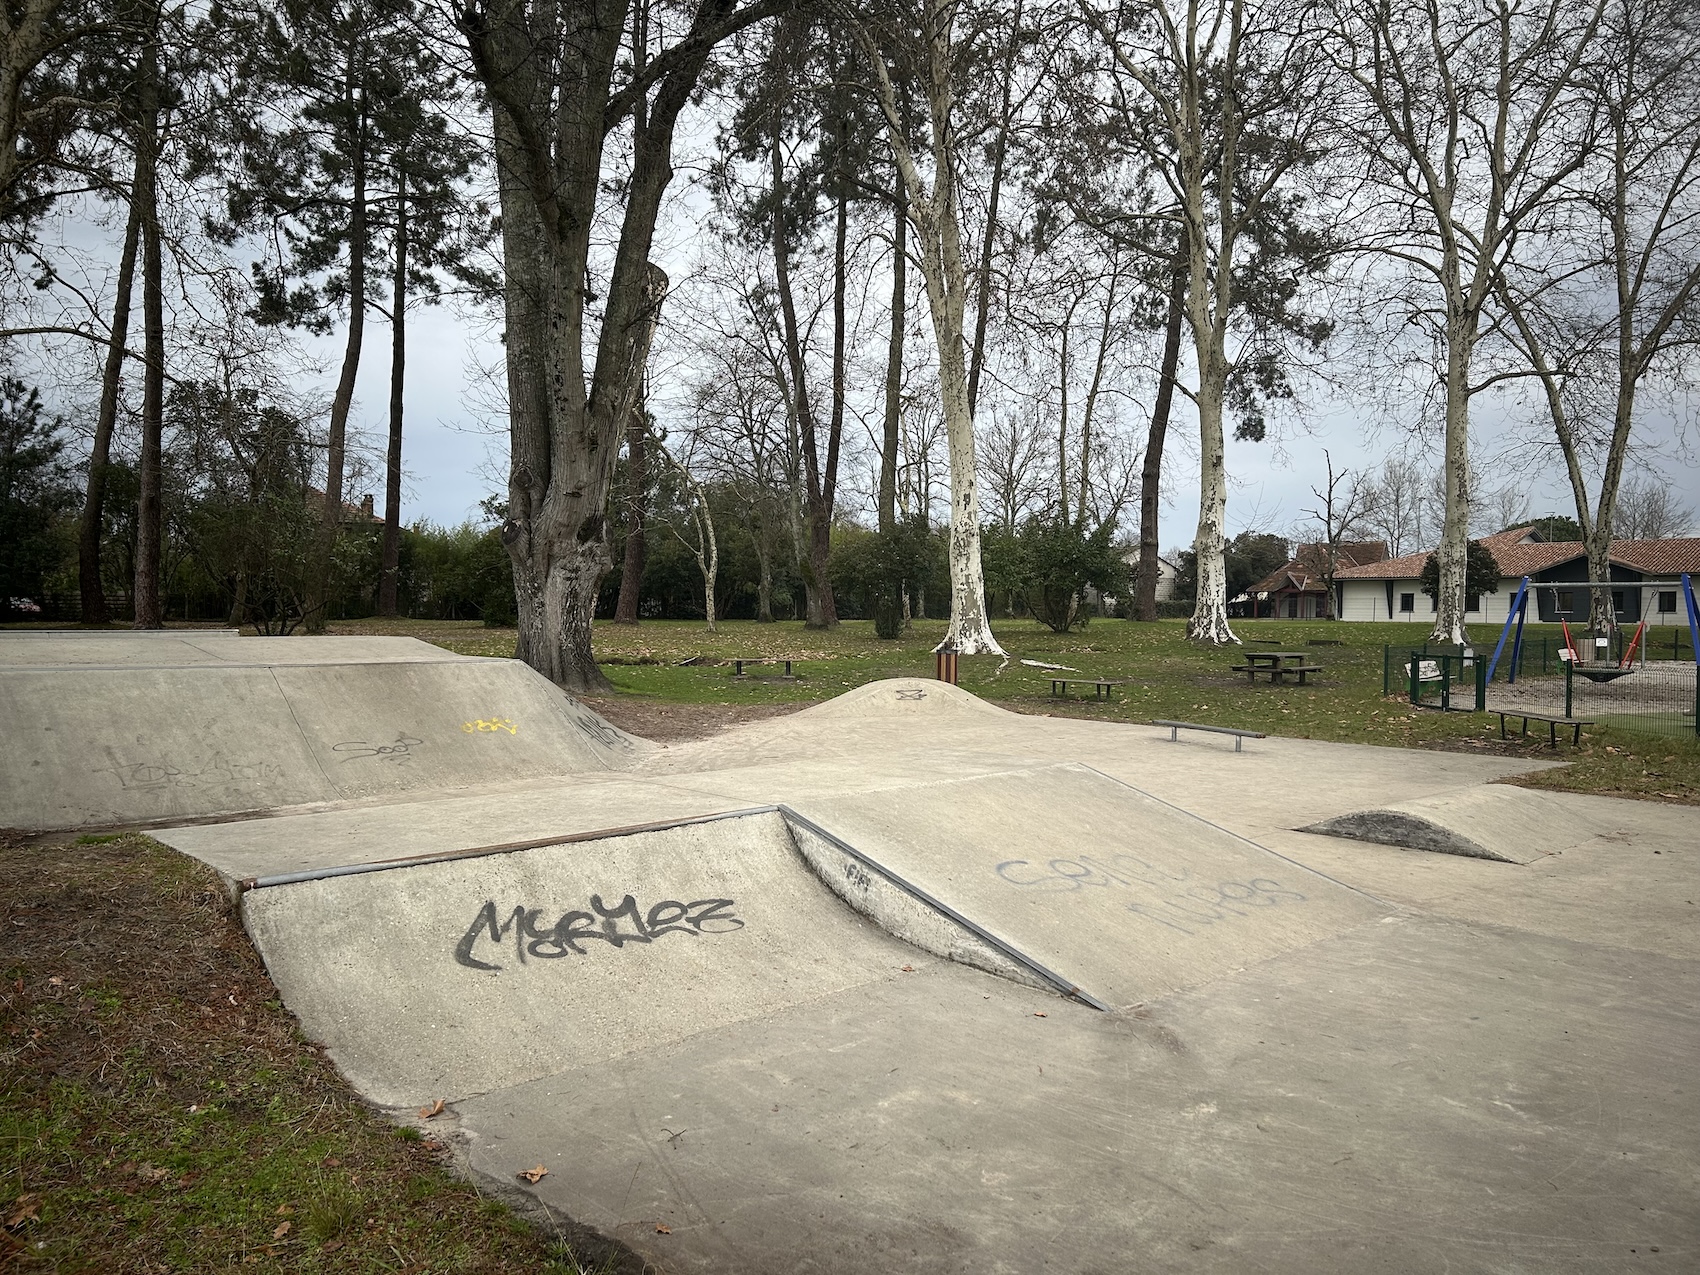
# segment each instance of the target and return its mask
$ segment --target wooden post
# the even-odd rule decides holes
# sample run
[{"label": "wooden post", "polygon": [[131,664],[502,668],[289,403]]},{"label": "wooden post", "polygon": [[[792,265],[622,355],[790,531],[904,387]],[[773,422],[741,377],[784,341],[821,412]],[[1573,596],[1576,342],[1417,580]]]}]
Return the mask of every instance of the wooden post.
[{"label": "wooden post", "polygon": [[957,658],[957,651],[941,649],[936,652],[936,679],[954,685],[958,685]]}]

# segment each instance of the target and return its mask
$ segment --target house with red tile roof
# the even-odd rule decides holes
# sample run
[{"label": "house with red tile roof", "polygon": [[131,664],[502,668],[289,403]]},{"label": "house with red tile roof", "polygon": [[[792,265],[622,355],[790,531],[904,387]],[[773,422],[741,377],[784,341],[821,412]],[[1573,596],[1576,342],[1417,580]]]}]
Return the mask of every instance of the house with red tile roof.
[{"label": "house with red tile roof", "polygon": [[[1480,543],[1492,554],[1501,572],[1498,592],[1466,598],[1466,623],[1504,623],[1522,577],[1528,576],[1532,584],[1553,585],[1535,590],[1528,618],[1545,622],[1587,622],[1589,609],[1587,557],[1582,542],[1547,542],[1531,527],[1518,527],[1481,539]],[[1700,575],[1700,537],[1613,541],[1610,552],[1613,605],[1619,623],[1636,624],[1645,616],[1650,625],[1687,624],[1675,581],[1682,574]],[[1342,620],[1427,620],[1435,611],[1434,601],[1422,592],[1418,582],[1430,552],[1421,552],[1336,572],[1337,610]]]},{"label": "house with red tile roof", "polygon": [[[1291,560],[1247,589],[1240,605],[1243,613],[1254,618],[1328,618],[1335,614],[1327,582],[1329,547],[1325,542],[1300,545]],[[1368,565],[1388,560],[1388,545],[1382,541],[1338,543],[1334,547],[1335,577],[1344,569]]]}]

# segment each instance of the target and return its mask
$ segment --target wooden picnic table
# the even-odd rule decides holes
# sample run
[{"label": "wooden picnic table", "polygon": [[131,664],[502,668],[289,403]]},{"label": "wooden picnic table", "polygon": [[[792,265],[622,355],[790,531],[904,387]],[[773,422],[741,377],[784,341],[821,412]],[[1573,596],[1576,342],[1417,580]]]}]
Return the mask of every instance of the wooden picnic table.
[{"label": "wooden picnic table", "polygon": [[735,672],[733,677],[742,677],[747,676],[744,670],[746,665],[753,665],[773,663],[783,663],[784,669],[783,678],[795,680],[793,669],[794,657],[769,656],[747,657],[734,658]]},{"label": "wooden picnic table", "polygon": [[1277,651],[1248,651],[1243,652],[1244,664],[1231,667],[1233,671],[1243,671],[1248,673],[1248,681],[1255,683],[1259,673],[1267,676],[1273,684],[1282,682],[1288,674],[1296,675],[1300,685],[1304,685],[1307,674],[1323,672],[1322,667],[1306,663],[1310,656],[1309,652]]}]

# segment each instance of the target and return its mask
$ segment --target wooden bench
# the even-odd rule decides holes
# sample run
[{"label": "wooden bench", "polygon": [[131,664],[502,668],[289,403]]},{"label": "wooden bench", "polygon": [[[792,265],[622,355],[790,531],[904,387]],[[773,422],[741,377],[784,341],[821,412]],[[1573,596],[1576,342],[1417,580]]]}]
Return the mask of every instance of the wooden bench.
[{"label": "wooden bench", "polygon": [[793,657],[763,657],[752,657],[734,658],[733,662],[735,666],[734,677],[746,677],[745,666],[773,663],[783,663],[785,672],[781,675],[772,675],[778,680],[796,680],[793,670]]},{"label": "wooden bench", "polygon": [[1528,720],[1548,723],[1549,727],[1549,746],[1556,747],[1556,731],[1558,726],[1563,725],[1573,727],[1573,747],[1579,746],[1580,729],[1586,725],[1594,725],[1595,721],[1591,719],[1580,719],[1509,708],[1489,710],[1498,713],[1500,721],[1500,732],[1502,740],[1508,738],[1506,730],[1506,718],[1517,717],[1522,719],[1521,735],[1526,736]]},{"label": "wooden bench", "polygon": [[1306,675],[1324,671],[1321,666],[1306,665],[1246,664],[1231,667],[1231,671],[1243,671],[1248,673],[1248,680],[1254,683],[1258,674],[1264,674],[1268,676],[1272,684],[1282,682],[1286,674],[1297,674],[1299,685],[1306,685]]},{"label": "wooden bench", "polygon": [[1106,700],[1113,698],[1112,688],[1132,682],[1135,679],[1083,676],[1074,677],[1054,677],[1050,678],[1052,698],[1068,698],[1068,688],[1071,683],[1089,684],[1095,687],[1095,699]]},{"label": "wooden bench", "polygon": [[1158,727],[1166,727],[1171,729],[1171,742],[1178,742],[1178,730],[1184,729],[1231,735],[1235,737],[1235,752],[1243,751],[1243,738],[1263,739],[1267,737],[1265,733],[1249,730],[1166,720],[1154,720],[1151,724]]}]

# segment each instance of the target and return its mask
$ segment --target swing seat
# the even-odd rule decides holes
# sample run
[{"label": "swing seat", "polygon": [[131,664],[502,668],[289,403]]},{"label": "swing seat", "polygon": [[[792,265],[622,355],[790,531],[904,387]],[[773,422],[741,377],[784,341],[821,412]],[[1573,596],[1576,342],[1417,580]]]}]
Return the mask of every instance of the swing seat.
[{"label": "swing seat", "polygon": [[1577,664],[1573,666],[1576,673],[1595,683],[1606,683],[1631,674],[1637,670],[1629,668],[1603,667],[1588,667]]}]

